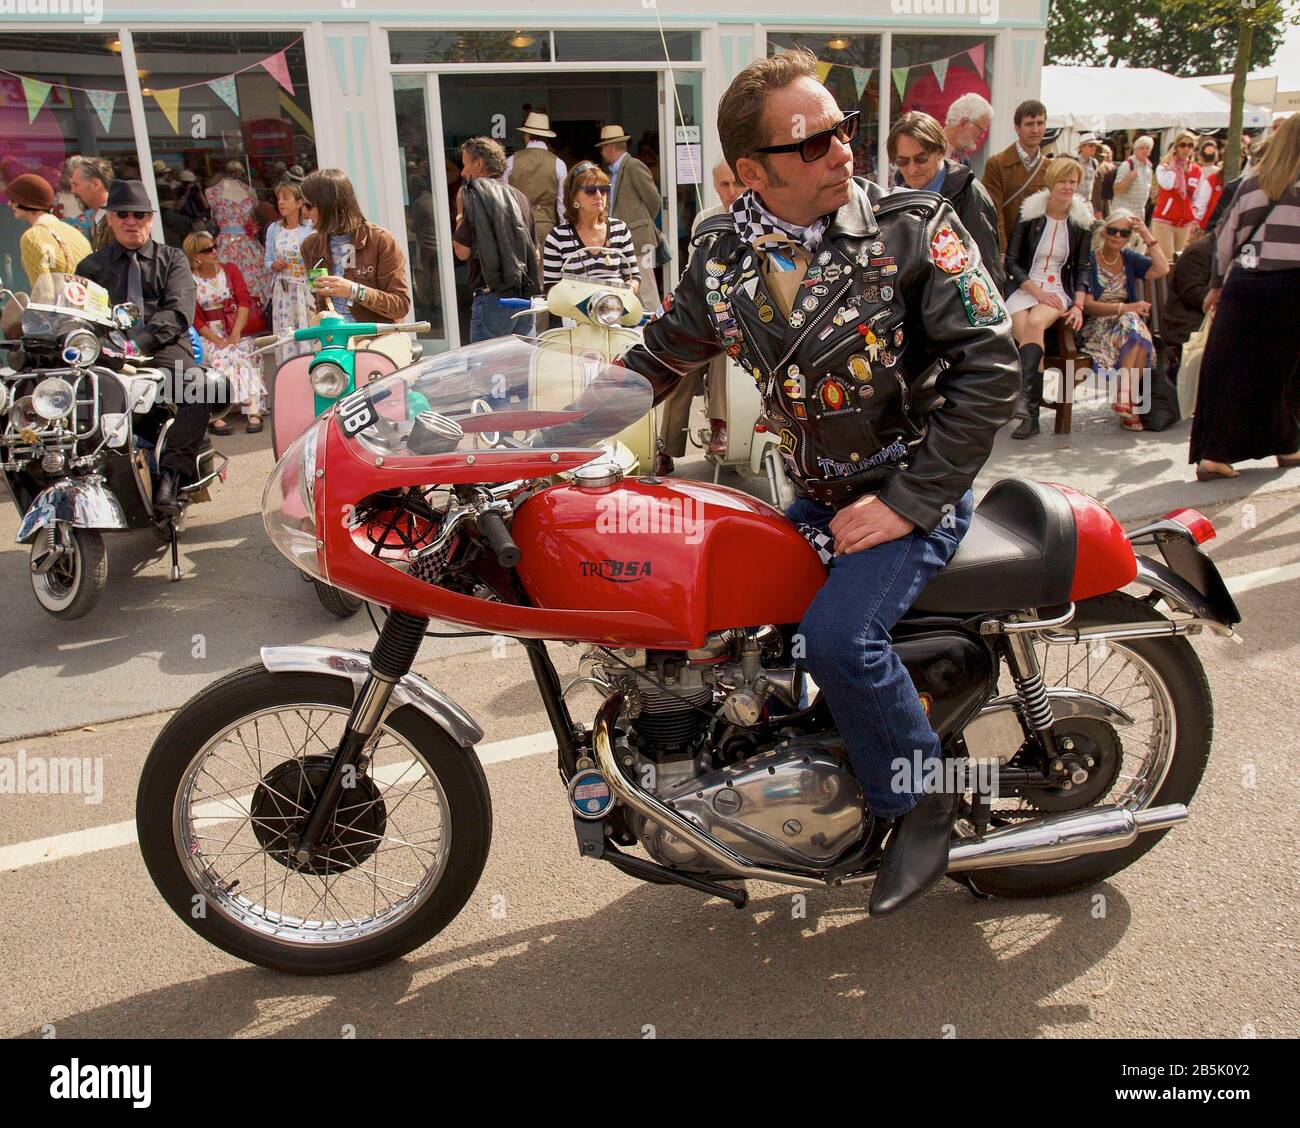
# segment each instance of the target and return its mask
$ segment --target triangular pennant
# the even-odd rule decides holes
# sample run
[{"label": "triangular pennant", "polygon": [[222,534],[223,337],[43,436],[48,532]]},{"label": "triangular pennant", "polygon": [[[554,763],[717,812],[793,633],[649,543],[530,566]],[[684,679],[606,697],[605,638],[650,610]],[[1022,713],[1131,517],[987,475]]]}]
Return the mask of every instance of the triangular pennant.
[{"label": "triangular pennant", "polygon": [[908,72],[910,68],[906,67],[900,67],[898,68],[892,68],[892,75],[894,84],[898,92],[900,99],[904,97],[907,83]]},{"label": "triangular pennant", "polygon": [[180,92],[180,88],[157,90],[151,92],[153,97],[166,117],[174,133],[178,131],[178,116]]},{"label": "triangular pennant", "polygon": [[935,77],[941,91],[943,90],[950,63],[948,57],[943,59],[935,60],[931,65]]},{"label": "triangular pennant", "polygon": [[966,52],[980,75],[984,76],[985,44],[980,44]]},{"label": "triangular pennant", "polygon": [[105,133],[111,132],[111,121],[114,111],[117,93],[113,91],[101,90],[85,90],[84,93],[98,116]]},{"label": "triangular pennant", "polygon": [[51,84],[23,76],[21,80],[26,100],[30,125],[42,108],[51,89]]},{"label": "triangular pennant", "polygon": [[861,100],[869,83],[872,71],[871,67],[858,67],[853,67],[853,75],[858,99]]},{"label": "triangular pennant", "polygon": [[295,91],[290,75],[288,64],[284,50],[278,53],[263,60],[261,64],[276,80],[285,91],[292,95]]},{"label": "triangular pennant", "polygon": [[237,117],[240,113],[235,77],[233,75],[210,81],[207,84]]},{"label": "triangular pennant", "polygon": [[824,85],[831,71],[832,64],[827,62],[817,61],[815,67],[818,81]]},{"label": "triangular pennant", "polygon": [[740,285],[739,289],[746,294],[747,297],[754,301],[758,283],[757,277],[753,277]]}]

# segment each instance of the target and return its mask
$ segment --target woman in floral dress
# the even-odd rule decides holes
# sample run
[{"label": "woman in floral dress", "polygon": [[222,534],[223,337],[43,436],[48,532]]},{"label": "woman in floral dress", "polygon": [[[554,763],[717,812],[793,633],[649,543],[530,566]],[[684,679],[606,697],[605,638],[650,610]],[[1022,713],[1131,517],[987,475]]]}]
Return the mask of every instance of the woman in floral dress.
[{"label": "woman in floral dress", "polygon": [[[271,306],[273,331],[278,335],[294,329],[306,327],[310,322],[310,313],[314,303],[307,284],[306,267],[301,251],[301,243],[316,227],[303,213],[303,197],[299,183],[285,177],[276,188],[276,202],[281,219],[272,222],[267,229],[266,239],[265,266],[272,276]],[[292,357],[312,351],[312,342],[291,342],[275,352],[277,367]]]},{"label": "woman in floral dress", "polygon": [[[1137,299],[1136,281],[1143,278],[1160,279],[1171,269],[1164,253],[1141,218],[1127,208],[1114,208],[1094,233],[1084,310],[1086,318],[1081,334],[1080,348],[1090,357],[1095,369],[1118,371],[1117,395],[1113,406],[1125,430],[1143,430],[1140,415],[1133,409],[1144,406],[1140,376],[1153,367],[1154,344],[1145,317],[1150,313],[1150,303]],[[1135,233],[1145,242],[1150,257],[1127,246]]]},{"label": "woman in floral dress", "polygon": [[[237,266],[219,261],[213,237],[206,233],[193,233],[184,240],[183,248],[190,263],[197,289],[194,325],[204,340],[204,364],[222,373],[230,384],[231,403],[242,407],[249,434],[263,430],[262,416],[267,407],[267,394],[262,374],[260,358],[254,355],[253,334],[244,335],[246,328],[260,320],[252,306],[253,300]],[[231,429],[225,420],[209,424],[215,434],[229,434]]]},{"label": "woman in floral dress", "polygon": [[232,264],[238,268],[259,308],[264,308],[270,298],[271,278],[264,265],[263,250],[256,237],[257,227],[254,217],[256,198],[244,180],[245,168],[239,161],[230,161],[218,182],[207,189],[206,197],[218,227],[216,242],[218,256],[221,262]]}]

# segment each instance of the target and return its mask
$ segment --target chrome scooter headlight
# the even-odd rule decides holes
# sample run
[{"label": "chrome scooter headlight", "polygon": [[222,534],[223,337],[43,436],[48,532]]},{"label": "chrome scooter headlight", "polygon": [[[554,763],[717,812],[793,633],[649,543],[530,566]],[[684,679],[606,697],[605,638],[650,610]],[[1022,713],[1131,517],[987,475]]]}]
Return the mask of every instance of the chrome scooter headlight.
[{"label": "chrome scooter headlight", "polygon": [[102,345],[98,335],[91,330],[80,328],[69,332],[64,340],[62,355],[64,362],[73,367],[86,367],[95,363],[100,356]]},{"label": "chrome scooter headlight", "polygon": [[75,406],[75,393],[72,384],[59,377],[47,377],[36,385],[32,394],[32,405],[35,412],[41,417],[49,421],[62,419],[70,415]]},{"label": "chrome scooter headlight", "polygon": [[312,369],[310,376],[310,381],[315,393],[323,398],[334,399],[340,396],[348,386],[349,378],[340,366],[331,362],[325,362]]},{"label": "chrome scooter headlight", "polygon": [[627,311],[622,299],[614,293],[605,292],[594,295],[589,306],[593,319],[602,326],[610,327],[618,324]]}]

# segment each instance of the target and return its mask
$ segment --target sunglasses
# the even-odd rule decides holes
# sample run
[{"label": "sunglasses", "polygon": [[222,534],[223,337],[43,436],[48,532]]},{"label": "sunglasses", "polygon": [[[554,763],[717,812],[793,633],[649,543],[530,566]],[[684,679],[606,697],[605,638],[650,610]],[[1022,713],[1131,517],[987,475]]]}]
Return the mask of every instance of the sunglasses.
[{"label": "sunglasses", "polygon": [[580,190],[589,197],[594,197],[598,194],[608,196],[611,191],[611,185],[583,185]]},{"label": "sunglasses", "polygon": [[935,153],[925,153],[914,157],[904,157],[900,156],[894,158],[895,165],[901,170],[908,168],[913,164],[920,165],[928,164],[936,158],[939,154]]},{"label": "sunglasses", "polygon": [[215,253],[215,245],[208,245],[206,246],[198,247],[195,251],[196,254],[204,254]]},{"label": "sunglasses", "polygon": [[133,217],[137,220],[142,221],[151,217],[153,213],[149,211],[134,211],[118,210],[113,213],[121,220],[125,220],[129,217]]},{"label": "sunglasses", "polygon": [[1126,237],[1131,236],[1133,228],[1126,228],[1111,226],[1107,226],[1105,229],[1106,234],[1112,236],[1121,236]]},{"label": "sunglasses", "polygon": [[849,111],[835,126],[811,135],[799,142],[755,148],[752,152],[767,154],[798,152],[804,163],[811,163],[824,157],[829,150],[833,139],[837,138],[846,144],[851,143],[858,134],[860,111]]},{"label": "sunglasses", "polygon": [[1176,144],[1176,148],[1180,149],[1187,148],[1189,149],[1194,147],[1192,142],[1180,142]]}]

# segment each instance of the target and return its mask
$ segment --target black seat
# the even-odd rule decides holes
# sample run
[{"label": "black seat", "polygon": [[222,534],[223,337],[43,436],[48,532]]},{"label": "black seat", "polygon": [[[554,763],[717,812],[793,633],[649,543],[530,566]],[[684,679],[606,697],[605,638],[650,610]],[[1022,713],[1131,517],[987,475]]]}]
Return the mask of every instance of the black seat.
[{"label": "black seat", "polygon": [[1004,611],[1068,603],[1076,562],[1076,532],[1072,509],[1065,494],[1050,486],[1025,479],[1003,479],[993,486],[978,505],[970,527],[950,563],[922,590],[911,611],[951,614]]}]

